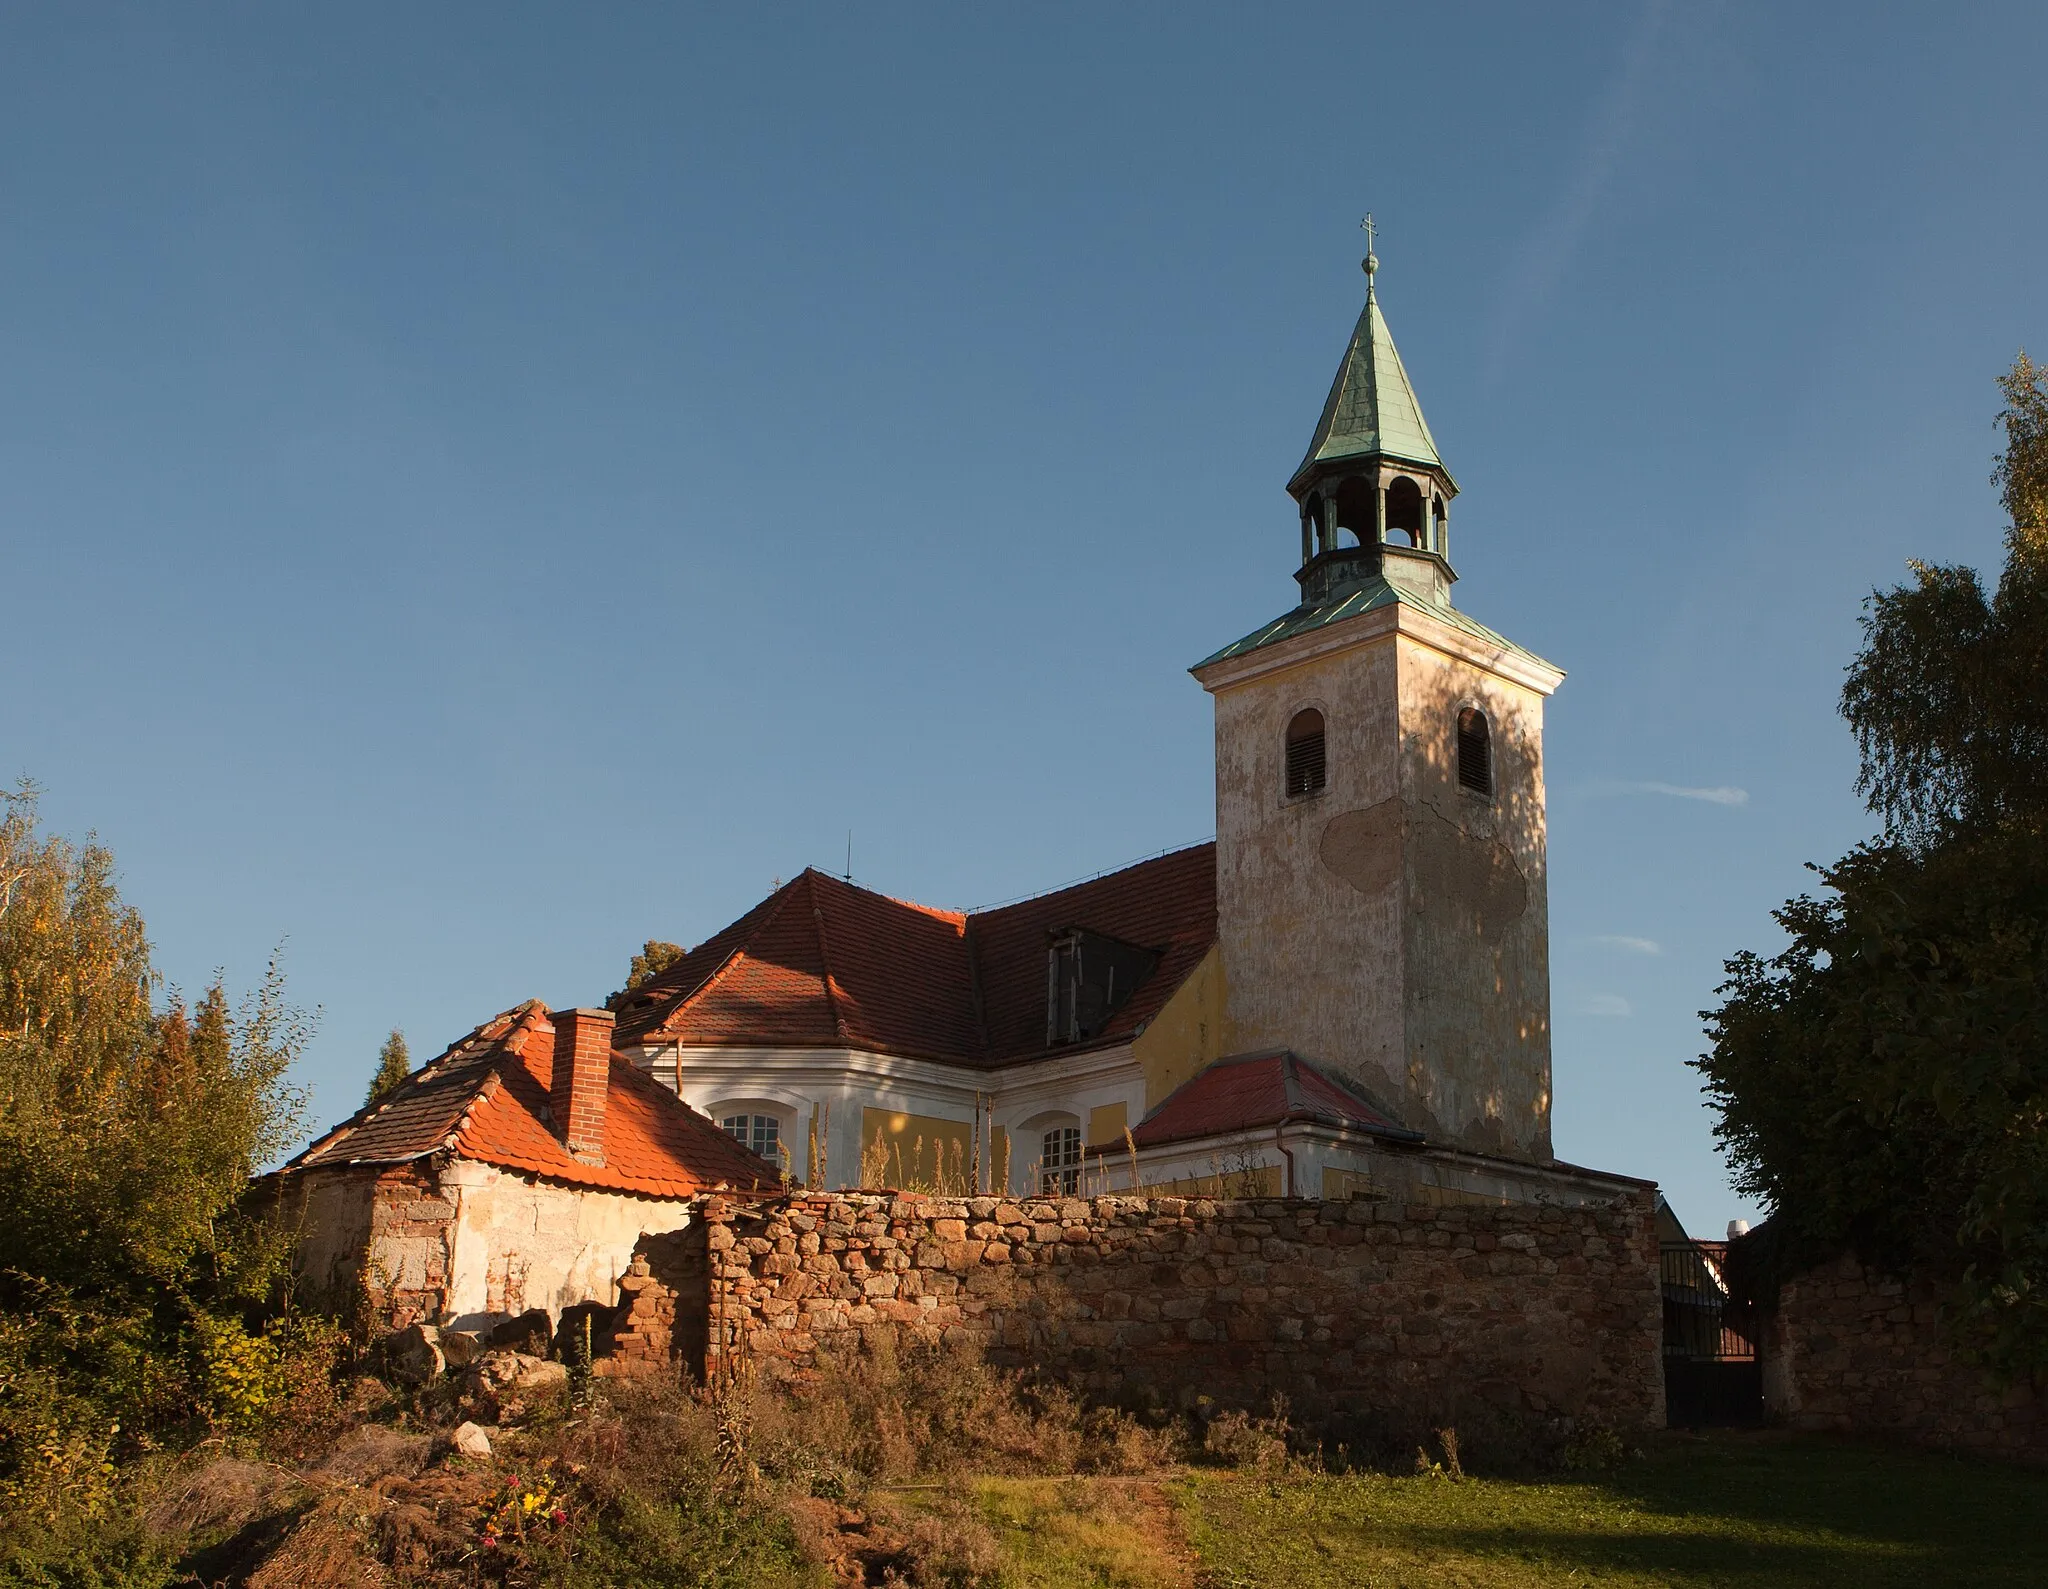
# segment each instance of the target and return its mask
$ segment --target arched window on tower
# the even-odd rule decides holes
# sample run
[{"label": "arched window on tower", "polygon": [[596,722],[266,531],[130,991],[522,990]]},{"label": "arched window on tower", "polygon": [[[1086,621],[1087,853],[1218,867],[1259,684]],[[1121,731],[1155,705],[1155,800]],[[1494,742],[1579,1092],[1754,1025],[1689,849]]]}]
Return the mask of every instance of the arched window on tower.
[{"label": "arched window on tower", "polygon": [[1461,787],[1489,797],[1494,793],[1489,724],[1484,713],[1469,706],[1460,711],[1457,718],[1457,742],[1458,780]]},{"label": "arched window on tower", "polygon": [[1386,539],[1388,543],[1425,546],[1424,505],[1421,489],[1413,479],[1403,476],[1390,482],[1386,490]]},{"label": "arched window on tower", "polygon": [[1294,715],[1287,728],[1285,754],[1285,793],[1290,798],[1314,795],[1322,792],[1326,783],[1326,746],[1324,718],[1315,708],[1306,708]]}]

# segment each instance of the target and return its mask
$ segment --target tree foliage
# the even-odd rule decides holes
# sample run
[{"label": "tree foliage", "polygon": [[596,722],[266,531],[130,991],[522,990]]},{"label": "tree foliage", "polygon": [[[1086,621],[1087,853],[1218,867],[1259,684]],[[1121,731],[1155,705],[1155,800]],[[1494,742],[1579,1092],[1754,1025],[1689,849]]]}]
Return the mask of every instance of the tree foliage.
[{"label": "tree foliage", "polygon": [[378,1066],[367,1093],[364,1107],[374,1107],[395,1093],[411,1075],[411,1067],[408,1047],[401,1031],[394,1028],[380,1048]]},{"label": "tree foliage", "polygon": [[632,956],[627,981],[622,993],[631,993],[685,957],[688,951],[682,945],[658,940],[647,940],[641,951]]},{"label": "tree foliage", "polygon": [[259,1305],[278,1276],[278,1240],[243,1208],[251,1173],[284,1147],[296,1128],[298,1100],[286,1077],[304,1035],[274,964],[255,995],[233,1010],[219,981],[189,1005],[173,990],[160,1004],[142,919],[118,898],[111,855],[95,843],[76,848],[39,830],[34,789],[24,784],[0,803],[0,1202],[7,1214],[0,1254],[0,1490],[14,1491],[55,1466],[95,1471],[120,1428],[130,1435],[191,1408],[192,1388],[182,1377],[197,1320]]},{"label": "tree foliage", "polygon": [[1850,669],[1842,704],[1863,758],[1858,788],[1900,842],[1925,844],[2017,817],[2037,819],[2048,796],[2048,370],[2022,354],[1999,383],[2007,404],[2000,418],[2008,446],[1993,476],[2010,516],[2005,566],[1995,592],[1987,597],[1975,569],[1912,563],[1913,582],[1872,596],[1865,619],[1865,645]]},{"label": "tree foliage", "polygon": [[1774,958],[1745,952],[1729,962],[1722,1006],[1706,1014],[1712,1049],[1698,1061],[1738,1187],[1770,1206],[1785,1256],[1796,1266],[1849,1244],[1886,1266],[1935,1274],[1949,1283],[1950,1318],[1965,1345],[2008,1372],[2048,1370],[2048,867],[2048,373],[2022,355],[2004,378],[2006,451],[1994,475],[2013,520],[1996,595],[1986,600],[1973,570],[1913,564],[1913,583],[1873,596],[1842,701],[1862,754],[1861,789],[1886,833],[1820,873],[1826,894],[1796,898],[1774,914],[1792,941]]}]

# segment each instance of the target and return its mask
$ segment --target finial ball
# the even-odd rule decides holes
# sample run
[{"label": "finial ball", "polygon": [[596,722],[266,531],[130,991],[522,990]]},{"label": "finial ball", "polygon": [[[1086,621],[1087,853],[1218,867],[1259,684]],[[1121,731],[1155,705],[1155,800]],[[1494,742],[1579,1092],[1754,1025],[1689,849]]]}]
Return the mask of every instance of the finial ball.
[{"label": "finial ball", "polygon": [[1376,254],[1369,252],[1362,262],[1362,268],[1369,278],[1375,274],[1379,266],[1379,261]]}]

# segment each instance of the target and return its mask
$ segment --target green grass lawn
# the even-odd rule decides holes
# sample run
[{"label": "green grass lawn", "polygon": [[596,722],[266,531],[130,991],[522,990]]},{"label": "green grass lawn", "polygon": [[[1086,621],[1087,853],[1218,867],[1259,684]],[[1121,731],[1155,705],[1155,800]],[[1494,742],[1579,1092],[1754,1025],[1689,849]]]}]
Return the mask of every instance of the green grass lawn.
[{"label": "green grass lawn", "polygon": [[1616,1586],[1856,1586],[2048,1586],[2048,1473],[1836,1441],[1762,1434],[1661,1438],[1647,1457],[1597,1477],[1542,1482],[1305,1476],[1269,1480],[1251,1474],[1195,1472],[1167,1485],[1206,1584],[1216,1589],[1341,1586],[1345,1589],[1496,1589],[1588,1583]]}]

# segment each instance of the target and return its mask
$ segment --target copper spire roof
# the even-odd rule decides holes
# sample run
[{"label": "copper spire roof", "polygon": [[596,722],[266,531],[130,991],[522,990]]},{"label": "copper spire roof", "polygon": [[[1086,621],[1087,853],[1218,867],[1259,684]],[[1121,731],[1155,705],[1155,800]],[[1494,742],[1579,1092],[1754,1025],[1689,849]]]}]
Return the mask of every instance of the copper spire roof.
[{"label": "copper spire roof", "polygon": [[1318,463],[1354,458],[1385,457],[1444,470],[1443,464],[1378,303],[1369,270],[1367,296],[1305,456],[1293,479],[1298,483]]}]

